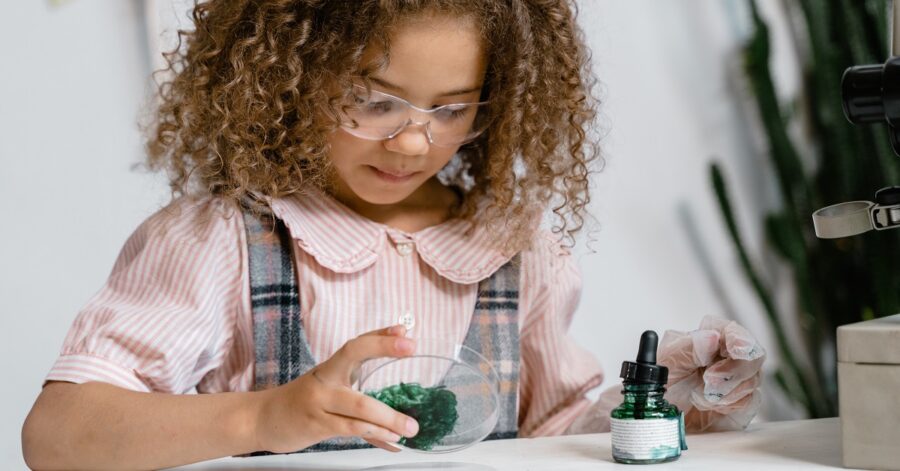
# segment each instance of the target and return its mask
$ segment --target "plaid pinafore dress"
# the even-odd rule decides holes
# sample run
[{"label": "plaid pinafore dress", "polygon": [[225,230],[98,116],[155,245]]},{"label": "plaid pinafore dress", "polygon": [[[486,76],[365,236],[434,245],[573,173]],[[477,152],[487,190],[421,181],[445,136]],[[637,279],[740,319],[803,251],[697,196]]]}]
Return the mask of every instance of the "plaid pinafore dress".
[{"label": "plaid pinafore dress", "polygon": [[[255,349],[255,373],[253,389],[257,391],[285,384],[312,369],[317,363],[311,352],[301,319],[299,292],[293,264],[293,243],[285,224],[269,212],[252,211],[243,207],[243,217],[247,233],[252,314]],[[518,310],[519,268],[516,256],[490,277],[480,282],[473,314],[464,342],[465,346],[477,352],[492,362],[500,381],[500,412],[497,426],[487,439],[514,438],[517,434],[519,364],[520,360]],[[298,452],[339,450],[372,447],[360,438],[338,438],[324,441]],[[268,451],[259,451],[245,456],[266,455]]]}]

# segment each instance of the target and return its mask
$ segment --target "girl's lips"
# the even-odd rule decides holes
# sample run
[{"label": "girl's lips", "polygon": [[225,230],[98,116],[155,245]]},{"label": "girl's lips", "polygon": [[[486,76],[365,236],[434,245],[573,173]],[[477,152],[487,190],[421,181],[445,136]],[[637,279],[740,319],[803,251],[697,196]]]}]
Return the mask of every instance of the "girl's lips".
[{"label": "girl's lips", "polygon": [[378,177],[382,179],[393,183],[397,183],[404,182],[410,179],[419,172],[396,173],[389,171],[382,170],[378,168],[373,166],[369,166]]}]

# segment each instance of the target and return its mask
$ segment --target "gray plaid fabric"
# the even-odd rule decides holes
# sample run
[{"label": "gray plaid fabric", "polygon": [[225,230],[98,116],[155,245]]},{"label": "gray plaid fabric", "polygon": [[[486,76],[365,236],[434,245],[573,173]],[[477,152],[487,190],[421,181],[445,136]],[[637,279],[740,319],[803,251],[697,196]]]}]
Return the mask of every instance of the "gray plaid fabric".
[{"label": "gray plaid fabric", "polygon": [[520,357],[518,311],[519,279],[519,257],[516,256],[491,276],[480,283],[473,316],[464,342],[465,346],[479,353],[491,362],[499,377],[501,408],[498,423],[494,431],[488,438],[514,438],[517,432],[518,386]]},{"label": "gray plaid fabric", "polygon": [[[313,368],[316,362],[311,353],[301,318],[299,294],[293,263],[293,242],[284,224],[270,213],[256,214],[245,208],[243,216],[247,232],[251,296],[255,349],[255,376],[254,390],[261,390],[288,383]],[[519,354],[518,303],[519,265],[517,256],[489,278],[480,283],[474,313],[463,344],[491,361],[499,376],[501,408],[498,424],[488,439],[515,437],[517,432]],[[328,440],[298,452],[339,450],[372,447],[359,438],[337,438]],[[268,455],[268,451],[259,451],[245,456]]]},{"label": "gray plaid fabric", "polygon": [[249,268],[256,360],[254,390],[260,390],[284,384],[304,373],[315,364],[304,334],[301,320],[299,299],[291,249],[291,238],[282,222],[269,215],[257,217],[245,210],[244,217],[248,239]]}]

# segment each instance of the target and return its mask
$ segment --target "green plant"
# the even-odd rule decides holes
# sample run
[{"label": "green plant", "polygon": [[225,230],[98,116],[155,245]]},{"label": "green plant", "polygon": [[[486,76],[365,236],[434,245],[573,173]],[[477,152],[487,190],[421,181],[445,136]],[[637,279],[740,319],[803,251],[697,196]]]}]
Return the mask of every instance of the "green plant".
[{"label": "green plant", "polygon": [[814,133],[816,165],[805,165],[787,130],[792,117],[778,100],[769,67],[768,27],[759,14],[755,1],[750,2],[755,32],[743,49],[745,70],[755,97],[759,117],[766,136],[783,203],[781,210],[765,217],[766,239],[780,258],[791,266],[797,297],[796,313],[802,336],[799,343],[789,341],[771,292],[748,255],[734,218],[726,183],[717,164],[710,164],[711,179],[719,206],[747,278],[761,302],[774,333],[782,362],[774,378],[785,393],[803,406],[810,417],[836,416],[835,334],[837,326],[900,312],[900,271],[891,267],[900,254],[900,231],[872,232],[862,236],[833,240],[816,239],[810,215],[817,208],[843,201],[872,199],[877,188],[898,183],[900,159],[893,155],[884,126],[854,126],[845,120],[841,107],[840,78],[848,66],[883,62],[888,57],[887,8],[889,3],[882,0],[844,0],[829,2],[802,0],[791,11],[806,27],[797,29],[795,40],[808,46],[808,57],[804,57],[803,105]]}]

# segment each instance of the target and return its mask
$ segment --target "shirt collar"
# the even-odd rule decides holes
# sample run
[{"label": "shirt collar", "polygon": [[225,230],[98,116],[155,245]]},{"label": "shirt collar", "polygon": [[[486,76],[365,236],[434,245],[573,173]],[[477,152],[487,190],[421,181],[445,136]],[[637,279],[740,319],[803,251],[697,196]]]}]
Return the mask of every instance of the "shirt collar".
[{"label": "shirt collar", "polygon": [[274,214],[284,222],[292,237],[303,250],[313,256],[320,265],[339,273],[354,273],[371,266],[385,249],[389,238],[394,241],[407,240],[413,242],[420,258],[442,276],[454,282],[465,284],[479,282],[492,274],[509,260],[512,254],[507,254],[488,236],[487,232],[461,219],[452,219],[413,233],[407,233],[367,219],[323,192],[309,189],[300,194],[269,200]]}]

